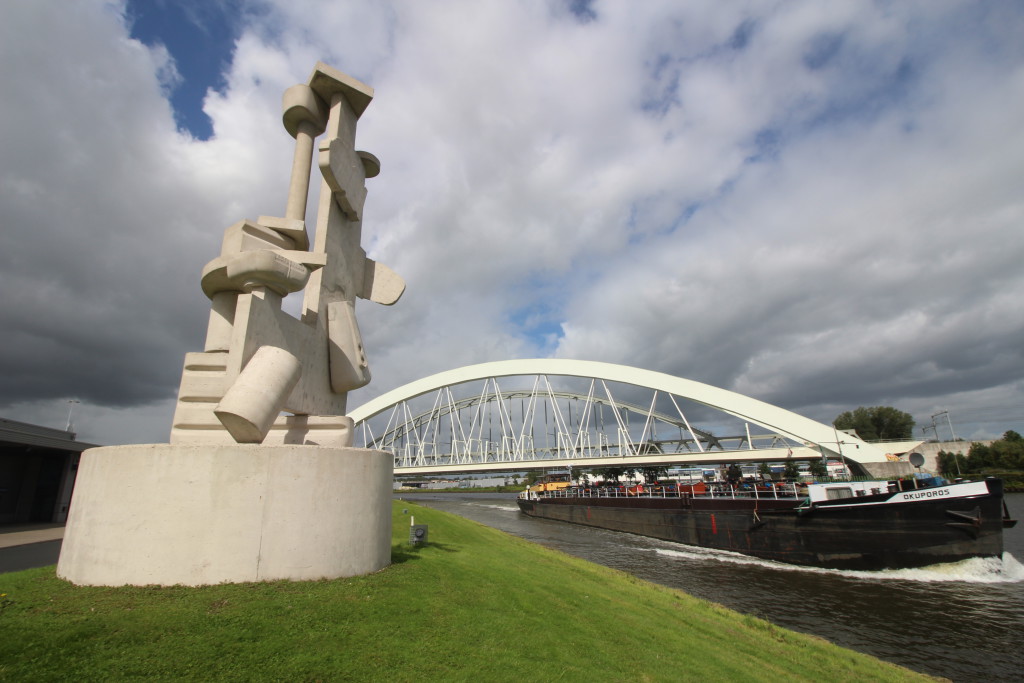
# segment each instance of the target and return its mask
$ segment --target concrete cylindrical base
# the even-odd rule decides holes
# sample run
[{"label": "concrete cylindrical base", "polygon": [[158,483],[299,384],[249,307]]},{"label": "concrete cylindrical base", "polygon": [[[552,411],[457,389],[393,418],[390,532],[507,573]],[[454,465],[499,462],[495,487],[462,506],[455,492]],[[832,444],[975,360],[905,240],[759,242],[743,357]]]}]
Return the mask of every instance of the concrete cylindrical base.
[{"label": "concrete cylindrical base", "polygon": [[359,575],[378,570],[390,564],[391,532],[392,455],[367,449],[300,446],[154,444],[106,447],[87,450],[82,457],[57,571],[58,576],[80,585],[197,585],[278,580],[309,580]]}]

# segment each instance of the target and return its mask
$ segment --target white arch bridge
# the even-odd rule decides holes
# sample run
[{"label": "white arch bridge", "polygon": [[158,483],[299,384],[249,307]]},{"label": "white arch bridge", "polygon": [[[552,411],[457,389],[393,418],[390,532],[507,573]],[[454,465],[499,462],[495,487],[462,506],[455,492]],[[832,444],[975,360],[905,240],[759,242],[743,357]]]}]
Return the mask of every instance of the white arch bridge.
[{"label": "white arch bridge", "polygon": [[820,459],[824,456],[845,461],[855,473],[867,474],[874,463],[887,463],[902,444],[871,444],[795,413],[731,391],[661,373],[607,363],[554,359],[496,361],[435,374],[389,392],[349,412],[355,423],[355,445],[393,452],[396,475],[420,475],[557,468],[645,467],[673,465]]}]

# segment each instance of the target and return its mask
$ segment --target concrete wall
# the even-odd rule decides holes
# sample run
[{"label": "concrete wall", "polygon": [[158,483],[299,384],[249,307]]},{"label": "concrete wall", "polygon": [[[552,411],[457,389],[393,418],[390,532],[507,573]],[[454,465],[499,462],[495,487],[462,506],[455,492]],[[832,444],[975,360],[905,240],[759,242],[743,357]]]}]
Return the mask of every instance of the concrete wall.
[{"label": "concrete wall", "polygon": [[943,451],[953,453],[959,453],[966,457],[972,443],[979,443],[985,445],[991,445],[996,440],[981,440],[976,442],[968,441],[925,442],[914,450],[920,453],[925,457],[925,463],[922,467],[922,471],[929,471],[934,473],[938,473],[938,452]]},{"label": "concrete wall", "polygon": [[901,461],[899,462],[862,463],[861,466],[868,472],[870,476],[882,479],[896,479],[900,477],[913,475],[914,469],[908,462]]}]

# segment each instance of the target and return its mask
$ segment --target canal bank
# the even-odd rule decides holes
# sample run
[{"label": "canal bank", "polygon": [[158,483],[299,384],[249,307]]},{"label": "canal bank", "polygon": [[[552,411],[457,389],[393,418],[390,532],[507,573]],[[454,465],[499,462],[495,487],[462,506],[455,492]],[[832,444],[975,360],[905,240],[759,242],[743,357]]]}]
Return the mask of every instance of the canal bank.
[{"label": "canal bank", "polygon": [[[742,613],[762,617],[779,626],[823,637],[830,641],[917,670],[959,681],[1016,680],[1024,669],[1024,657],[1016,637],[1024,630],[1024,569],[1018,561],[1024,559],[1024,524],[1005,532],[1006,553],[1003,562],[975,560],[942,568],[885,572],[844,572],[794,567],[598,529],[529,518],[519,512],[512,494],[405,494],[401,497],[466,517],[533,541],[729,607]],[[1014,516],[1024,515],[1024,494],[1008,494],[1007,503]]]},{"label": "canal bank", "polygon": [[[893,681],[925,680],[921,675],[692,597],[429,508],[402,501],[394,506],[393,566],[371,575],[338,580],[156,588],[75,587],[55,578],[52,567],[0,575],[4,637],[0,642],[0,678],[14,680],[194,680],[517,681],[540,677],[566,680]],[[417,548],[408,544],[410,522],[429,526],[429,543]]]}]

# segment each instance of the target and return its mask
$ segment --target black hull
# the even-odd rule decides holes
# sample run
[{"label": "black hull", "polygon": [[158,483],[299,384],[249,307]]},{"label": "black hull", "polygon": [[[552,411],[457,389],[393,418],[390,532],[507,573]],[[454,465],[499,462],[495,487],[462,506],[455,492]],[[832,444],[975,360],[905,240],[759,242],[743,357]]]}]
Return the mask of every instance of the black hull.
[{"label": "black hull", "polygon": [[731,551],[786,563],[837,569],[869,570],[918,567],[976,557],[1002,557],[1003,504],[1001,495],[867,506],[824,506],[798,511],[793,501],[712,498],[562,498],[518,499],[520,510],[530,516],[637,534],[695,546]]}]

